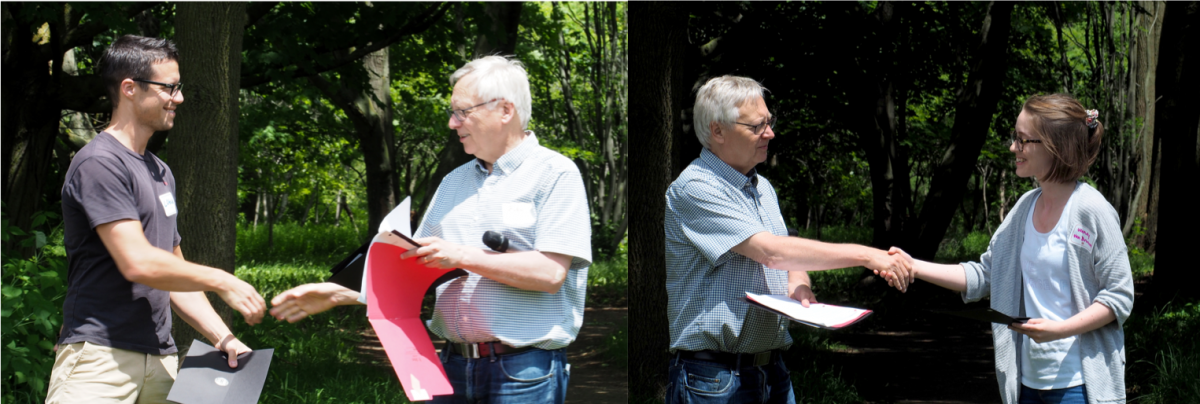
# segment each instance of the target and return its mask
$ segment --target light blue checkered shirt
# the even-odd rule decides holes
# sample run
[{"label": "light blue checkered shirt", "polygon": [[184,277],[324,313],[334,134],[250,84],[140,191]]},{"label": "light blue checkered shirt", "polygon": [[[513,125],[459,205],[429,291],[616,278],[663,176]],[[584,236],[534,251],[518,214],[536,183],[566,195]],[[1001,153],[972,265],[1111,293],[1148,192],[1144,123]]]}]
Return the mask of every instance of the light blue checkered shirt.
[{"label": "light blue checkered shirt", "polygon": [[749,177],[737,171],[705,148],[667,189],[665,222],[668,312],[670,324],[670,351],[714,350],[726,352],[749,353],[790,347],[792,341],[787,331],[787,320],[764,310],[750,308],[745,298],[746,291],[761,294],[786,294],[788,278],[786,271],[772,269],[730,250],[753,235],[764,231],[786,237],[786,229],[775,192],[767,180],[753,171]]},{"label": "light blue checkered shirt", "polygon": [[490,175],[477,159],[455,169],[443,179],[415,235],[417,238],[435,236],[460,245],[488,249],[482,242],[482,234],[489,229],[503,234],[510,242],[510,250],[553,252],[573,256],[564,284],[557,294],[515,288],[473,273],[446,283],[437,288],[437,299],[433,318],[426,324],[434,333],[452,342],[475,342],[500,341],[514,347],[532,346],[543,349],[557,349],[565,347],[575,339],[582,324],[588,268],[591,262],[590,219],[584,185],[576,165],[569,159],[540,145],[531,131],[520,145],[497,159]]}]

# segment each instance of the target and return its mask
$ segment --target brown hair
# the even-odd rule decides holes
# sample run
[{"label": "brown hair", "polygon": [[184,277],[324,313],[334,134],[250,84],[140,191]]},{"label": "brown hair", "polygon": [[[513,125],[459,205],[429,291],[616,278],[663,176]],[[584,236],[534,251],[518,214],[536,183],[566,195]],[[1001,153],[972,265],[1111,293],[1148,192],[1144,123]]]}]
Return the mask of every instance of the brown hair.
[{"label": "brown hair", "polygon": [[1076,180],[1085,174],[1098,155],[1104,128],[1097,118],[1095,128],[1089,128],[1086,122],[1086,111],[1079,101],[1066,94],[1053,94],[1032,96],[1024,103],[1023,110],[1031,116],[1033,134],[1043,141],[1042,145],[1050,152],[1054,159],[1046,178],[1037,178],[1043,182],[1070,182]]},{"label": "brown hair", "polygon": [[[116,39],[103,54],[99,62],[100,75],[115,112],[119,101],[120,83],[127,78],[133,79],[150,80],[153,72],[152,64],[166,61],[178,61],[178,52],[174,43],[167,39],[143,37],[132,35],[125,35]],[[136,83],[144,90],[148,88],[147,83]]]}]

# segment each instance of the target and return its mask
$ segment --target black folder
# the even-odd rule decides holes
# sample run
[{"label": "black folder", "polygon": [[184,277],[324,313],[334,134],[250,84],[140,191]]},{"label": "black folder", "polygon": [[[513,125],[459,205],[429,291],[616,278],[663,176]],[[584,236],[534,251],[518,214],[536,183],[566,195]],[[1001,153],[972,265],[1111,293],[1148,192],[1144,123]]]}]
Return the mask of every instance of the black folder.
[{"label": "black folder", "polygon": [[266,379],[273,354],[273,349],[259,349],[238,356],[238,365],[235,369],[229,367],[226,354],[196,339],[189,349],[167,398],[170,401],[183,404],[205,404],[209,403],[248,404],[257,403]]},{"label": "black folder", "polygon": [[1024,323],[1028,321],[1029,317],[1011,317],[1003,313],[990,308],[978,308],[980,309],[958,310],[931,310],[935,313],[947,314],[964,318],[1000,324],[1009,325],[1013,323]]}]

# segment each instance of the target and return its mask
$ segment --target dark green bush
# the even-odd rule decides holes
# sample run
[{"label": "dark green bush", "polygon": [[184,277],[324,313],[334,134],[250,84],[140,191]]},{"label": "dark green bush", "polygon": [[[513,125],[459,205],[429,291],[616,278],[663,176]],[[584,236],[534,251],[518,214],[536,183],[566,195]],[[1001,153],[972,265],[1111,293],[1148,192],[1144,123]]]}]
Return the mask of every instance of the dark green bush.
[{"label": "dark green bush", "polygon": [[[62,239],[61,223],[57,214],[50,212],[39,212],[33,216],[32,229],[49,229],[26,232],[10,224],[7,217],[0,219],[0,231],[3,235],[2,307],[0,327],[4,354],[0,358],[0,371],[3,375],[3,402],[40,402],[44,400],[51,370],[55,358],[53,350],[62,322],[62,306],[66,292],[67,267]],[[35,253],[29,258],[22,258],[22,250],[31,250]]]}]

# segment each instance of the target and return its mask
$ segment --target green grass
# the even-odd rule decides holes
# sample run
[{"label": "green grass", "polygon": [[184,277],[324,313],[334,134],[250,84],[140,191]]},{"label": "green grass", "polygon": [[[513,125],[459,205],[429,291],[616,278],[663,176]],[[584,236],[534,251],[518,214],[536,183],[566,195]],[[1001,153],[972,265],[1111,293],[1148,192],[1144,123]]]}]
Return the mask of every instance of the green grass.
[{"label": "green grass", "polygon": [[593,263],[588,269],[587,293],[589,298],[586,303],[587,307],[604,306],[628,306],[628,263],[626,255],[622,254],[614,258]]},{"label": "green grass", "polygon": [[[384,364],[363,363],[363,358],[355,349],[362,341],[359,331],[369,327],[364,306],[343,306],[293,324],[267,317],[261,324],[252,327],[235,320],[234,331],[242,341],[252,348],[275,348],[274,359],[260,403],[366,403],[403,401],[404,394],[391,369]],[[296,285],[322,281],[328,274],[327,266],[310,264],[264,264],[252,266],[240,266],[237,271],[238,276],[252,285],[267,299]]]},{"label": "green grass", "polygon": [[297,262],[321,264],[329,267],[339,262],[349,253],[353,251],[367,241],[367,234],[358,234],[352,226],[303,225],[295,223],[281,223],[275,225],[273,234],[269,234],[267,226],[262,224],[255,226],[240,222],[237,226],[236,252],[239,265],[259,263],[288,263]]}]

